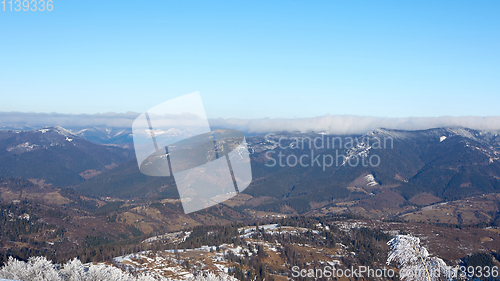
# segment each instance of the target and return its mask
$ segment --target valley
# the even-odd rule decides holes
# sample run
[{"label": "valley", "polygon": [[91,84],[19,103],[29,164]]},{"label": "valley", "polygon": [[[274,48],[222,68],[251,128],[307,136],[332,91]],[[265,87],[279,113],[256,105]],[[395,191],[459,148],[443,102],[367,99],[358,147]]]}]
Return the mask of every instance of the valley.
[{"label": "valley", "polygon": [[[431,253],[454,265],[463,264],[469,256],[484,254],[496,264],[497,253],[500,249],[500,192],[499,139],[497,135],[460,128],[446,128],[421,131],[400,131],[378,130],[363,136],[351,136],[358,142],[355,146],[338,148],[340,154],[365,158],[377,153],[382,162],[376,166],[350,166],[346,164],[324,170],[320,167],[284,166],[269,166],[266,152],[273,151],[298,157],[313,150],[319,155],[332,153],[332,149],[302,147],[298,149],[293,144],[297,138],[317,138],[322,134],[276,133],[271,136],[252,136],[247,139],[251,154],[253,181],[244,192],[216,206],[190,214],[184,214],[173,177],[149,177],[141,174],[130,148],[96,144],[77,136],[60,127],[31,131],[0,131],[1,162],[4,167],[0,180],[0,201],[3,226],[0,241],[2,263],[10,256],[22,259],[41,254],[59,264],[75,256],[85,263],[107,263],[135,272],[148,270],[164,277],[184,279],[206,270],[231,275],[241,280],[266,279],[284,280],[290,276],[292,266],[311,267],[333,263],[340,267],[348,267],[354,264],[383,267],[388,249],[385,243],[397,233],[418,235]],[[369,138],[392,139],[393,147],[373,150],[362,140]]]}]

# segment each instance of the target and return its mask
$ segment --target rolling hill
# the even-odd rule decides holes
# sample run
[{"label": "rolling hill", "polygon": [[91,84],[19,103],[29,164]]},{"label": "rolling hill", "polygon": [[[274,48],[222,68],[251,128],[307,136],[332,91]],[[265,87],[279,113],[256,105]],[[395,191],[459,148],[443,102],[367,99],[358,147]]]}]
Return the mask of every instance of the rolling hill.
[{"label": "rolling hill", "polygon": [[24,131],[0,131],[0,176],[28,179],[41,180],[48,184],[63,186],[75,185],[96,174],[133,158],[133,151],[116,147],[98,145],[79,137],[60,127],[49,127],[40,130]]}]

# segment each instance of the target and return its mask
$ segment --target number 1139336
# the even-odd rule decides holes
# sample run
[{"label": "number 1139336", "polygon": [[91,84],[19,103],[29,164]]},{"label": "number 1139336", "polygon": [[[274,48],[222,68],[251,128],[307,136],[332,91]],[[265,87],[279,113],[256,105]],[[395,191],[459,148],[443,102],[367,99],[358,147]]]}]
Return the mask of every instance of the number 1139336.
[{"label": "number 1139336", "polygon": [[41,11],[39,12],[48,11],[53,11],[54,6],[53,5],[53,0],[8,0],[8,1],[4,0],[1,2],[2,6],[0,6],[4,12],[7,11]]}]

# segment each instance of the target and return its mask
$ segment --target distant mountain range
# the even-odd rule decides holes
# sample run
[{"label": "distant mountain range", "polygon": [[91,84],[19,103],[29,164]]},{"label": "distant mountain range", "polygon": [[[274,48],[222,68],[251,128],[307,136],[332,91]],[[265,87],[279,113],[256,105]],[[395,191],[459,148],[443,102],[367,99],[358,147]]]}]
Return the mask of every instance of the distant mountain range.
[{"label": "distant mountain range", "polygon": [[103,144],[120,146],[130,148],[133,143],[132,133],[131,128],[125,128],[103,127],[93,127],[91,128],[75,128],[69,129],[72,133],[96,144]]},{"label": "distant mountain range", "polygon": [[[80,137],[97,144],[105,144],[118,146],[129,147],[133,144],[132,131],[129,127],[124,128],[114,127],[105,127],[101,126],[95,127],[77,127],[69,127],[63,128],[67,131],[72,134]],[[26,125],[21,126],[6,126],[0,127],[0,130],[5,132],[8,131],[27,131],[38,130]]]},{"label": "distant mountain range", "polygon": [[[252,163],[253,183],[243,192],[251,197],[234,206],[239,212],[249,209],[266,212],[287,213],[305,213],[323,210],[349,209],[365,213],[388,212],[396,213],[404,211],[407,206],[421,206],[483,194],[500,192],[500,138],[498,134],[478,131],[465,128],[438,128],[418,131],[407,131],[378,129],[363,135],[335,136],[322,133],[300,133],[278,132],[271,134],[247,137]],[[59,186],[73,186],[81,193],[97,196],[107,196],[126,199],[135,198],[179,198],[173,177],[149,177],[140,173],[132,149],[123,148],[131,145],[131,129],[92,128],[75,130],[69,130],[59,127],[51,127],[46,129],[27,131],[0,131],[0,176],[39,180]],[[342,207],[343,202],[351,202],[348,207]],[[307,165],[299,165],[300,158]],[[359,165],[352,165],[357,158]],[[284,165],[280,166],[280,156]]]}]

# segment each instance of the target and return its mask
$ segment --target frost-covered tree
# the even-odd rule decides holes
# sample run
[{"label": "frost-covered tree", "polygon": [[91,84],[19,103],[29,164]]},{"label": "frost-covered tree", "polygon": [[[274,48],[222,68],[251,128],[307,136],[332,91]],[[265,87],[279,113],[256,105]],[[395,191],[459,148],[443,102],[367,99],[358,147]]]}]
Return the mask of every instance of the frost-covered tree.
[{"label": "frost-covered tree", "polygon": [[130,280],[131,278],[121,270],[117,268],[113,267],[111,267],[101,264],[97,264],[99,265],[93,265],[89,267],[88,271],[88,275],[87,275],[85,280],[92,281],[108,281],[106,280],[115,281]]},{"label": "frost-covered tree", "polygon": [[[160,276],[152,276],[147,272],[134,276],[114,266],[105,264],[97,264],[83,265],[80,260],[76,259],[70,260],[59,269],[50,261],[43,257],[32,257],[26,262],[9,257],[8,263],[0,269],[0,278],[13,279],[11,280],[36,281],[154,281],[158,280],[163,281],[174,281],[170,279]],[[205,275],[200,275],[192,278],[188,281],[237,281],[233,277],[223,273],[219,275],[210,272]]]},{"label": "frost-covered tree", "polygon": [[387,243],[391,247],[387,261],[388,266],[393,261],[397,262],[400,269],[400,279],[407,281],[415,281],[454,280],[457,276],[457,269],[449,266],[441,259],[437,257],[431,257],[426,248],[420,245],[420,239],[411,235],[397,235]]},{"label": "frost-covered tree", "polygon": [[6,265],[0,269],[0,278],[5,278],[17,280],[52,281],[151,281],[158,280],[146,274],[140,275],[136,277],[116,267],[109,265],[101,264],[85,266],[76,258],[69,261],[59,270],[49,261],[44,257],[31,257],[26,263],[10,257]]},{"label": "frost-covered tree", "polygon": [[53,264],[44,257],[30,257],[27,262],[19,261],[9,256],[9,259],[6,265],[0,269],[0,277],[3,278],[18,280],[31,280],[35,281],[56,280],[56,281],[60,280],[58,273],[58,271]]},{"label": "frost-covered tree", "polygon": [[83,265],[79,259],[75,258],[73,260],[69,260],[66,264],[64,264],[63,268],[60,272],[60,276],[61,276],[63,280],[72,281],[81,281],[85,280],[86,274],[85,269]]}]

